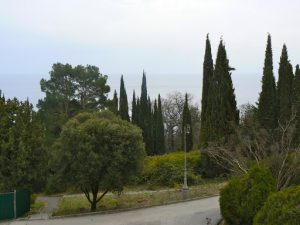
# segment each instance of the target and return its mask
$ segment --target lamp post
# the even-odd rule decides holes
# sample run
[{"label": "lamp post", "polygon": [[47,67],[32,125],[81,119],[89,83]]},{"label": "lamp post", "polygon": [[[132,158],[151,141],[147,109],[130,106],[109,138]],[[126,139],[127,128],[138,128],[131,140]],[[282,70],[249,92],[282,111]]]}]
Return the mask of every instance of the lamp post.
[{"label": "lamp post", "polygon": [[183,199],[187,199],[188,195],[188,191],[187,176],[187,164],[186,153],[187,149],[186,144],[186,135],[189,134],[190,130],[190,129],[189,125],[185,125],[187,126],[184,126],[183,132],[184,136],[184,152],[185,150],[184,155],[184,182],[182,188],[182,197]]}]

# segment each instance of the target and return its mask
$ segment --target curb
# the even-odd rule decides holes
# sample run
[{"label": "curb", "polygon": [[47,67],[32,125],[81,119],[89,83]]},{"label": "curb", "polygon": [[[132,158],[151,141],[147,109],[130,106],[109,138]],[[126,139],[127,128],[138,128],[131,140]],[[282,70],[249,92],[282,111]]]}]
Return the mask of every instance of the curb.
[{"label": "curb", "polygon": [[157,204],[149,206],[137,207],[122,209],[111,210],[94,212],[90,212],[74,214],[58,216],[49,216],[49,218],[47,219],[34,219],[22,218],[16,220],[18,221],[29,221],[46,220],[50,220],[67,218],[74,217],[80,217],[94,215],[99,215],[112,214],[124,212],[128,212],[141,209],[145,209],[153,207],[170,205],[174,204],[181,203],[198,200],[210,198],[220,196],[216,194],[217,195],[214,195],[199,197],[185,200],[173,201],[162,204]]}]

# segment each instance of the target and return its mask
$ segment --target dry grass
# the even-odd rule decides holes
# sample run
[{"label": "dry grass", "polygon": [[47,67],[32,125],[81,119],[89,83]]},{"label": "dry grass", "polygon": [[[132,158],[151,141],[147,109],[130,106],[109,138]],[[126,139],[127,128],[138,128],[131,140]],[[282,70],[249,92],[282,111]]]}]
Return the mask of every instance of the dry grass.
[{"label": "dry grass", "polygon": [[[141,192],[132,192],[124,193],[120,195],[112,193],[107,195],[98,203],[97,207],[97,211],[103,211],[119,209],[139,208],[149,206],[160,205],[168,203],[182,200],[181,189],[170,189],[168,190],[149,191]],[[61,201],[57,210],[53,214],[53,216],[74,214],[88,212],[90,211],[90,204],[84,196],[80,195],[74,196],[67,196],[63,197]],[[196,186],[190,187],[189,192],[189,199],[205,197],[214,195],[219,193],[220,188],[224,186],[226,182],[218,183],[213,182]]]}]

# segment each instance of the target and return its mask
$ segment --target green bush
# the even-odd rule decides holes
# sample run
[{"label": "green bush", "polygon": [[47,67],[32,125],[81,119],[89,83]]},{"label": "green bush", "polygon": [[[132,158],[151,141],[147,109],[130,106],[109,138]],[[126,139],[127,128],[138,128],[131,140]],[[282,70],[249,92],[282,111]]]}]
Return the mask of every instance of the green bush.
[{"label": "green bush", "polygon": [[37,195],[35,194],[31,194],[30,197],[30,204],[34,204],[36,201]]},{"label": "green bush", "polygon": [[50,175],[47,180],[47,182],[45,192],[47,194],[61,193],[66,191],[67,187],[66,183],[65,182],[62,178],[55,174],[54,175]]},{"label": "green bush", "polygon": [[[139,183],[143,184],[147,184],[151,186],[165,186],[174,187],[174,185],[178,184],[183,182],[184,155],[184,154],[184,152],[177,152],[156,156],[149,156],[145,158],[143,170],[141,175],[139,178]],[[188,182],[190,184],[197,184],[201,182],[201,178],[198,173],[200,160],[200,151],[192,151],[187,153]]]},{"label": "green bush", "polygon": [[271,192],[275,191],[275,181],[270,172],[266,169],[259,167],[254,167],[247,174],[240,178],[235,178],[230,181],[227,186],[222,189],[220,193],[220,203],[221,213],[226,222],[231,225],[252,225],[253,219],[256,214],[260,209],[262,207],[268,196]]},{"label": "green bush", "polygon": [[300,225],[300,186],[294,186],[273,194],[269,196],[269,197],[264,205],[255,217],[254,221],[254,225]]}]

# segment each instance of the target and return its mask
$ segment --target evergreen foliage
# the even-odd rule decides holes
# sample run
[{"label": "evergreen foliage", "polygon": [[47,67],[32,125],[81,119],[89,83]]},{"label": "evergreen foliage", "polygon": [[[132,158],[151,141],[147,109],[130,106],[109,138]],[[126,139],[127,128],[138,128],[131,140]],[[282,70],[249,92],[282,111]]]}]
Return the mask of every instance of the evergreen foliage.
[{"label": "evergreen foliage", "polygon": [[[145,154],[141,131],[138,127],[128,122],[117,117],[112,113],[108,111],[103,111],[99,113],[81,113],[68,121],[65,125],[56,146],[58,151],[56,161],[60,168],[57,172],[61,173],[66,180],[81,189],[84,193],[91,205],[91,211],[95,211],[97,203],[102,199],[107,192],[116,191],[121,192],[123,187],[133,179],[142,168],[142,164]],[[98,195],[99,190],[102,194]]]},{"label": "evergreen foliage", "polygon": [[230,71],[234,69],[229,66],[229,61],[227,58],[226,50],[222,40],[221,40],[219,45],[217,54],[216,63],[213,76],[210,86],[210,94],[208,98],[208,114],[211,115],[207,119],[209,130],[206,135],[208,141],[216,141],[222,138],[225,138],[232,133],[232,124],[238,124],[239,120],[239,112],[237,109],[235,96]]},{"label": "evergreen foliage", "polygon": [[122,119],[127,121],[131,121],[130,120],[128,112],[128,103],[126,91],[124,82],[123,75],[121,76],[120,87],[120,91],[119,108],[119,114]]},{"label": "evergreen foliage", "polygon": [[117,94],[117,92],[115,89],[114,92],[113,98],[111,102],[111,104],[109,108],[111,112],[112,112],[116,115],[118,115],[118,109],[119,103],[117,102],[119,102]]},{"label": "evergreen foliage", "polygon": [[157,112],[156,129],[156,135],[157,133],[156,142],[157,142],[156,144],[157,150],[159,154],[163,154],[166,152],[165,149],[165,140],[164,129],[163,116],[162,109],[161,98],[159,94],[158,96],[158,105]]},{"label": "evergreen foliage", "polygon": [[278,120],[282,123],[283,123],[290,119],[292,110],[292,95],[293,91],[292,87],[293,79],[293,71],[292,66],[289,61],[288,56],[286,45],[283,45],[279,66],[279,70],[278,75],[279,73],[277,88],[277,93],[278,115]]},{"label": "evergreen foliage", "polygon": [[[185,143],[186,145],[186,151],[188,151],[192,150],[193,146],[193,134],[192,127],[191,114],[188,103],[188,99],[187,92],[185,96],[185,101],[182,116],[182,149],[185,149],[185,145],[184,147]],[[186,141],[186,143],[184,142]]]},{"label": "evergreen foliage", "polygon": [[209,118],[210,114],[209,110],[211,107],[209,104],[209,97],[211,89],[210,84],[212,82],[211,80],[213,76],[213,62],[211,50],[211,46],[209,38],[207,34],[205,53],[203,67],[203,75],[202,90],[201,111],[201,118],[200,139],[200,145],[204,145],[208,142],[209,132]]},{"label": "evergreen foliage", "polygon": [[46,178],[45,176],[47,161],[47,153],[44,128],[37,118],[36,114],[33,110],[33,106],[27,101],[23,102],[19,101],[15,98],[6,100],[3,96],[0,96],[0,176],[0,191],[11,191],[20,188],[27,188],[33,191],[41,191],[45,183]]},{"label": "evergreen foliage", "polygon": [[139,105],[138,107],[136,98],[135,94],[135,91],[133,91],[132,107],[132,115],[131,119],[132,123],[137,125],[138,124],[139,124],[138,116],[139,117],[138,113],[138,109]]},{"label": "evergreen foliage", "polygon": [[296,225],[300,223],[300,186],[293,186],[295,187],[290,187],[276,193],[271,194],[264,205],[255,217],[253,225],[284,225],[282,224],[291,225]]},{"label": "evergreen foliage", "polygon": [[297,146],[299,145],[300,141],[300,69],[298,64],[296,67],[294,79],[293,84],[293,106],[292,108],[296,113],[295,129],[294,134],[294,145]]},{"label": "evergreen foliage", "polygon": [[257,213],[261,208],[271,192],[274,192],[276,187],[274,178],[272,176],[271,172],[266,169],[259,167],[254,167],[245,175],[241,178],[235,178],[230,181],[226,187],[221,190],[220,195],[220,203],[221,213],[227,224],[234,225],[253,225],[253,219]]},{"label": "evergreen foliage", "polygon": [[277,115],[276,110],[277,112],[276,101],[276,92],[275,79],[273,73],[273,61],[271,41],[271,37],[272,36],[268,35],[266,51],[265,52],[265,58],[263,71],[262,84],[262,88],[261,92],[259,96],[258,107],[258,118],[260,125],[266,129],[272,129],[276,127],[277,127]]}]

